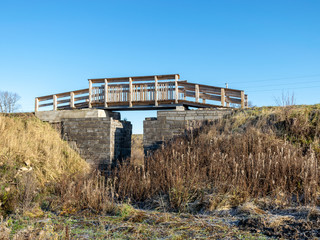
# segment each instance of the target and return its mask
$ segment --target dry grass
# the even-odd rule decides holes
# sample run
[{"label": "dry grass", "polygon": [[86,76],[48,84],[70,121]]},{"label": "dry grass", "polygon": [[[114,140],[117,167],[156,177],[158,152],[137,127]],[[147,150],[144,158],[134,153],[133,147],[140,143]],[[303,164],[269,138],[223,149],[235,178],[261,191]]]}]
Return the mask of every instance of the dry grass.
[{"label": "dry grass", "polygon": [[70,148],[66,142],[62,141],[58,133],[48,124],[42,122],[31,114],[19,115],[0,115],[0,206],[0,214],[10,213],[19,207],[26,208],[31,207],[33,201],[46,190],[44,186],[53,185],[65,176],[72,176],[78,174],[84,173],[89,170],[88,164],[74,151]]},{"label": "dry grass", "polygon": [[[320,113],[319,106],[315,106],[282,108],[264,108],[240,111],[230,118],[225,119],[203,128],[200,132],[191,134],[192,137],[181,138],[166,146],[164,150],[159,150],[146,159],[146,164],[144,168],[138,168],[129,164],[124,164],[115,171],[116,181],[116,191],[123,199],[128,198],[137,202],[143,201],[147,202],[161,195],[165,195],[171,209],[182,211],[197,211],[201,209],[212,209],[211,202],[218,206],[220,196],[228,196],[228,201],[233,205],[239,205],[250,198],[269,197],[274,199],[273,203],[280,205],[293,204],[305,204],[310,203],[317,204],[320,186],[319,172],[319,139]],[[213,196],[209,202],[204,200],[209,193]]]},{"label": "dry grass", "polygon": [[130,159],[133,164],[137,166],[141,166],[144,165],[144,157],[143,140],[143,135],[141,134],[134,134],[132,135],[131,148],[131,157]]},{"label": "dry grass", "polygon": [[54,194],[55,198],[50,198],[48,205],[50,206],[50,210],[60,210],[62,215],[75,213],[76,212],[85,210],[89,210],[90,213],[116,213],[117,209],[116,205],[114,201],[114,195],[113,184],[98,172],[95,171],[90,174],[85,176],[79,176],[75,178],[66,177],[56,184]]}]

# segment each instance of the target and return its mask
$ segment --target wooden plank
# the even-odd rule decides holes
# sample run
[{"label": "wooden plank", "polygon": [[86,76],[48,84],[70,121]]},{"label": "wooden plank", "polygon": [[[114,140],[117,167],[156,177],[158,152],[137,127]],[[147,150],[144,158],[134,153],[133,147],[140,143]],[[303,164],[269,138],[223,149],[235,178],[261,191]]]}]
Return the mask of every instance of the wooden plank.
[{"label": "wooden plank", "polygon": [[53,99],[53,95],[48,95],[46,96],[38,97],[39,102],[44,101],[52,100]]},{"label": "wooden plank", "polygon": [[195,98],[195,92],[193,91],[186,91],[186,95],[185,93],[186,97],[191,97]]},{"label": "wooden plank", "polygon": [[[48,96],[44,96],[38,97],[39,101],[53,100],[51,99],[53,99],[53,95],[46,95]],[[83,89],[79,90],[73,91],[75,94],[75,95],[87,93],[89,92],[89,89]],[[58,97],[66,97],[70,95],[70,92],[63,92],[65,93],[62,93],[54,94]]]},{"label": "wooden plank", "polygon": [[53,102],[50,103],[42,104],[39,105],[39,107],[41,107],[52,106],[53,104]]},{"label": "wooden plank", "polygon": [[57,96],[55,95],[53,95],[53,110],[56,111],[57,109]]},{"label": "wooden plank", "polygon": [[88,96],[82,96],[80,97],[75,97],[74,101],[76,102],[79,101],[84,100],[88,100],[89,99]]},{"label": "wooden plank", "polygon": [[39,108],[39,99],[37,98],[35,98],[35,112],[38,112]]},{"label": "wooden plank", "polygon": [[62,100],[57,101],[57,105],[61,104],[68,103],[70,107],[70,99],[64,99]]},{"label": "wooden plank", "polygon": [[[114,82],[127,82],[131,81],[128,79],[131,78],[133,82],[138,81],[153,81],[155,76],[157,77],[159,81],[164,80],[175,79],[175,76],[177,75],[179,79],[181,75],[177,74],[170,74],[166,75],[160,75],[142,76],[135,76],[125,77],[111,78],[107,78],[109,83]],[[96,79],[89,79],[89,81],[91,81],[94,83],[103,83],[105,78],[98,78]]]},{"label": "wooden plank", "polygon": [[225,89],[223,88],[221,88],[221,106],[223,106],[224,108],[225,104]]},{"label": "wooden plank", "polygon": [[204,93],[200,93],[200,98],[208,100],[219,101],[221,101],[221,96],[213,95]]},{"label": "wooden plank", "polygon": [[73,91],[75,95],[86,94],[90,93],[89,92],[89,89],[83,89],[79,90]]},{"label": "wooden plank", "polygon": [[[191,88],[196,85],[199,85],[200,91],[209,92],[209,91],[213,93],[220,93],[222,88],[207,85],[200,84],[196,84],[188,82],[182,82],[178,84],[181,86],[190,87],[192,87]],[[231,95],[229,96],[239,97],[240,99],[241,91],[242,90],[229,89],[231,88],[226,89],[224,88],[222,89],[225,89],[225,92],[227,92]]]}]

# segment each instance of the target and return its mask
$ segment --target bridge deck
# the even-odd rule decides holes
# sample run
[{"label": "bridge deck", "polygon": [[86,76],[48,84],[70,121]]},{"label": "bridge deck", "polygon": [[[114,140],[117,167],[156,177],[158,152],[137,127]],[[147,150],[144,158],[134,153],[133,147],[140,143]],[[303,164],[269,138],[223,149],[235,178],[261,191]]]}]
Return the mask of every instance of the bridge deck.
[{"label": "bridge deck", "polygon": [[181,106],[201,108],[216,107],[230,107],[230,103],[239,105],[243,108],[247,107],[247,97],[242,90],[223,88],[200,84],[191,83],[179,80],[180,76],[176,73],[171,75],[162,75],[134,77],[110,78],[89,79],[89,88],[85,89],[62,93],[39,97],[35,98],[35,112],[41,108],[53,106],[53,110],[64,109],[99,108],[111,110],[144,110],[171,109],[177,106]]}]

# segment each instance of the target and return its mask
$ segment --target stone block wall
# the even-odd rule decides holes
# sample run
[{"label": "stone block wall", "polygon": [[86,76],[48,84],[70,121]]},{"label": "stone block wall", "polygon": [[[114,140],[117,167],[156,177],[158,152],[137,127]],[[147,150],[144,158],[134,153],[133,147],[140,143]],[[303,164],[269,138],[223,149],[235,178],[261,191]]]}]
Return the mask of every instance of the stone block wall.
[{"label": "stone block wall", "polygon": [[213,121],[233,112],[231,109],[219,108],[209,109],[185,110],[161,111],[157,111],[157,118],[146,118],[143,124],[143,142],[145,154],[158,148],[165,142],[175,138],[175,137],[183,135],[187,132],[201,127],[205,122],[209,121]]},{"label": "stone block wall", "polygon": [[123,159],[130,156],[131,152],[131,139],[132,127],[130,122],[115,120],[112,118],[82,118],[76,119],[62,119],[62,137],[66,140],[78,150],[81,156],[89,163],[96,168],[103,169],[112,164],[117,160]]},{"label": "stone block wall", "polygon": [[112,164],[114,164],[116,160],[121,160],[131,156],[131,144],[132,126],[130,122],[120,120],[120,113],[96,109],[87,109],[85,110],[65,110],[41,112],[37,112],[36,116],[42,120],[51,123],[57,130],[61,131],[62,138],[67,141],[71,147],[78,151],[85,160],[94,167],[101,169],[104,169]]}]

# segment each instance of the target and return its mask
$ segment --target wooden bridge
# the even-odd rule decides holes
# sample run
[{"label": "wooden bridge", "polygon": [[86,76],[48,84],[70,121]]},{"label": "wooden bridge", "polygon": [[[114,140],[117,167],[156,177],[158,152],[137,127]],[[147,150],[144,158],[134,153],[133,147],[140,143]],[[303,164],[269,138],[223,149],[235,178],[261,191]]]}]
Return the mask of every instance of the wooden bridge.
[{"label": "wooden bridge", "polygon": [[39,97],[35,98],[35,112],[39,111],[39,109],[52,106],[53,110],[66,109],[97,108],[112,110],[138,110],[161,109],[170,109],[179,106],[203,108],[222,107],[230,107],[230,104],[238,104],[242,108],[246,108],[248,104],[247,95],[241,90],[217,87],[206,85],[187,82],[186,80],[180,80],[179,74],[172,74],[170,75],[161,75],[132,77],[110,78],[89,79],[89,88],[62,93]]}]

